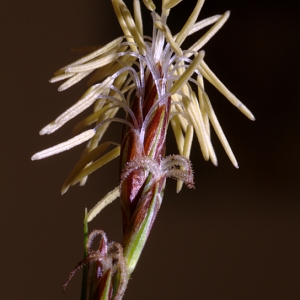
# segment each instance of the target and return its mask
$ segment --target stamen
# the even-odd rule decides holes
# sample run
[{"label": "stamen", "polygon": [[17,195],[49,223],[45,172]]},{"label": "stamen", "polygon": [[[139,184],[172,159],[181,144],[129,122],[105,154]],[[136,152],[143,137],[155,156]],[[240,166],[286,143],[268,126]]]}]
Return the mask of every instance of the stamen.
[{"label": "stamen", "polygon": [[90,129],[72,138],[67,141],[39,152],[32,156],[31,160],[37,160],[45,158],[63,152],[83,143],[90,139],[94,136],[96,132],[94,129]]},{"label": "stamen", "polygon": [[100,145],[96,148],[86,153],[84,153],[71,172],[68,176],[63,185],[61,189],[61,194],[63,195],[68,189],[74,177],[83,169],[102,154],[111,145],[120,146],[116,144],[111,142],[105,142]]},{"label": "stamen", "polygon": [[[69,88],[87,76],[91,73],[93,72],[93,70],[89,70],[84,72],[78,73],[74,75],[74,73],[69,73],[73,76],[68,80],[64,82],[64,83],[59,86],[58,91],[63,91]],[[52,82],[54,82],[53,80]],[[54,78],[55,80],[55,77]]]},{"label": "stamen", "polygon": [[197,41],[194,45],[189,48],[189,50],[197,51],[203,47],[220,29],[225,23],[228,19],[230,15],[230,11],[226,11],[228,12],[225,12],[211,28]]},{"label": "stamen", "polygon": [[[187,128],[184,140],[184,143],[182,156],[185,157],[189,158],[190,157],[192,142],[193,140],[194,130],[192,125],[188,125]],[[176,192],[179,193],[181,190],[183,185],[183,181],[181,180],[177,180]]]},{"label": "stamen", "polygon": [[173,62],[177,59],[177,56],[175,55],[173,55],[173,51],[171,49],[170,44],[166,44],[164,51],[163,52],[162,59],[161,63],[162,61],[161,67],[162,65],[162,73],[164,77],[169,77],[168,75],[168,71],[172,69],[174,67],[172,66]]},{"label": "stamen", "polygon": [[75,176],[74,177],[70,183],[70,185],[74,185],[78,182],[84,177],[89,175],[95,171],[111,161],[116,158],[120,155],[120,147],[116,147],[116,148],[112,150],[94,162],[90,164],[90,165],[83,169]]},{"label": "stamen", "polygon": [[180,47],[188,35],[191,29],[195,23],[198,17],[202,7],[204,3],[204,0],[198,0],[198,1],[192,13],[186,23],[182,29],[178,34],[175,40]]},{"label": "stamen", "polygon": [[195,70],[203,59],[204,55],[204,51],[200,51],[198,55],[195,57],[193,61],[190,65],[184,72],[180,77],[173,85],[170,89],[170,93],[173,94],[177,92],[188,80],[194,72]]},{"label": "stamen", "polygon": [[[169,71],[169,74],[175,79],[174,81],[179,79],[181,75],[175,75],[173,74],[178,74],[182,73],[182,69],[184,69],[186,70],[190,64],[193,61],[189,59],[184,57],[179,57],[181,58],[178,58],[175,65],[172,70]],[[195,73],[199,75],[200,75],[200,73],[198,69],[195,69],[194,72]],[[187,80],[190,81],[191,81],[192,78],[191,77]],[[184,62],[188,62],[189,64],[184,64]]]},{"label": "stamen", "polygon": [[181,49],[175,41],[172,36],[170,31],[168,27],[162,24],[161,22],[157,21],[155,23],[156,28],[158,28],[164,35],[167,41],[170,45],[172,49],[175,53],[178,56],[182,56],[182,54],[183,54]]},{"label": "stamen", "polygon": [[170,9],[174,7],[183,0],[170,0],[168,1],[166,2],[168,3],[163,4],[163,8],[166,9]]},{"label": "stamen", "polygon": [[53,133],[55,131],[65,124],[67,122],[76,116],[89,107],[96,101],[97,97],[101,92],[105,93],[105,91],[109,85],[113,84],[113,79],[109,77],[100,84],[96,86],[94,86],[88,89],[88,90],[82,97],[78,102],[68,109],[55,120],[46,126],[40,131],[40,135],[49,134]]},{"label": "stamen", "polygon": [[[83,158],[71,173],[63,187],[64,193],[70,185],[78,182],[85,183],[88,175],[112,159],[118,156],[120,151],[119,146],[94,162],[98,157],[104,146],[99,144],[110,122],[115,121],[122,123],[136,133],[141,147],[144,140],[146,130],[152,119],[156,109],[172,99],[168,120],[173,129],[180,154],[189,158],[194,131],[198,139],[205,160],[211,159],[213,163],[217,164],[216,156],[210,139],[210,121],[234,166],[238,167],[235,157],[223,132],[204,89],[203,76],[211,83],[234,105],[253,121],[254,116],[224,85],[209,68],[204,61],[204,51],[198,52],[224,24],[230,15],[229,11],[222,15],[216,15],[196,23],[200,11],[205,0],[198,0],[196,5],[191,15],[180,32],[173,36],[166,22],[171,9],[182,0],[163,0],[161,16],[154,12],[155,7],[152,0],[142,0],[147,8],[152,11],[153,27],[153,37],[143,37],[143,27],[139,0],[133,0],[134,12],[134,19],[123,0],[111,0],[124,36],[114,40],[103,47],[68,65],[57,71],[50,82],[67,80],[59,87],[59,91],[65,90],[97,69],[91,79],[95,84],[72,106],[52,122],[41,130],[39,134],[49,134],[55,131],[94,103],[94,112],[78,124],[75,129],[96,123],[95,128],[88,130],[68,141],[35,154],[31,159],[40,159],[66,150],[86,140],[90,140],[85,150]],[[124,170],[126,176],[135,169],[140,167],[156,176],[161,176],[162,168],[166,168],[165,172],[177,180],[177,192],[181,189],[183,181],[188,181],[184,170],[188,167],[179,157],[159,163],[144,157],[132,160]],[[145,82],[150,75],[152,77],[157,93],[154,103],[139,125],[131,107],[134,98],[143,103],[145,88]],[[188,36],[210,25],[213,25],[194,45],[187,50],[182,50],[181,45]],[[121,106],[126,112],[126,120],[114,117]],[[191,88],[192,82],[197,88],[198,92],[197,97]],[[102,201],[111,198],[107,195]],[[189,58],[194,56],[193,61]]]},{"label": "stamen", "polygon": [[[109,126],[110,122],[108,121],[107,123],[103,124],[102,125],[97,131],[95,135],[91,140],[88,146],[87,145],[88,149],[87,151],[90,151],[96,148],[97,148],[99,143]],[[109,119],[114,118],[119,109],[117,108],[111,109],[113,110],[108,111],[105,117],[107,119]],[[98,124],[103,121],[103,119],[100,115],[98,122]]]},{"label": "stamen", "polygon": [[156,9],[155,4],[154,5],[153,1],[149,0],[143,0],[144,5],[146,6],[148,10],[153,11]]},{"label": "stamen", "polygon": [[180,124],[179,118],[176,114],[170,121],[175,137],[178,149],[180,154],[182,155],[183,151],[184,143],[184,138]]},{"label": "stamen", "polygon": [[[124,124],[128,126],[133,130],[134,130],[138,129],[132,125],[129,121],[119,118],[110,118],[103,120],[103,121],[96,125],[96,127],[94,129],[97,131],[100,127],[106,123],[109,123],[114,121],[117,122]],[[114,107],[110,107],[113,108],[118,107],[120,106],[116,106]]]},{"label": "stamen", "polygon": [[146,55],[147,62],[146,64],[150,71],[155,84],[157,89],[158,96],[159,98],[163,95],[161,95],[160,87],[160,83],[161,77],[158,69],[154,60],[153,59],[152,55],[148,55],[147,57]]},{"label": "stamen", "polygon": [[138,76],[136,71],[132,68],[132,67],[129,66],[125,67],[116,72],[112,77],[112,78],[116,78],[117,77],[121,74],[127,71],[129,71],[129,73],[133,75],[135,84],[139,94],[141,93],[141,84]]},{"label": "stamen", "polygon": [[87,217],[87,221],[89,222],[93,220],[107,205],[111,203],[120,196],[120,192],[119,187],[117,187],[110,192],[104,197],[88,212]]},{"label": "stamen", "polygon": [[143,36],[143,24],[141,12],[140,1],[138,0],[134,0],[133,2],[134,14],[134,18],[137,29],[140,35]]},{"label": "stamen", "polygon": [[[153,26],[153,38],[152,49],[151,53],[153,53],[153,58],[155,63],[156,63],[160,62],[161,58],[161,54],[163,50],[164,44],[165,43],[164,36],[162,32],[158,30]],[[157,21],[161,21],[162,24],[164,24],[162,19],[159,18],[155,12],[152,12],[153,24],[157,23],[155,22]]]},{"label": "stamen", "polygon": [[194,25],[191,30],[190,29],[189,35],[191,35],[196,32],[204,28],[213,24],[218,21],[221,17],[221,15],[216,15],[211,17],[210,17],[200,21],[194,24]]},{"label": "stamen", "polygon": [[[125,103],[120,100],[119,100],[114,97],[105,95],[101,95],[97,97],[100,98],[108,99],[112,102],[116,104],[116,105],[108,107],[101,113],[103,113],[108,110],[117,107],[121,107],[126,111],[124,112],[129,113],[134,124],[134,128],[138,129],[138,124],[135,116],[133,112],[130,108],[128,104],[125,101]],[[97,125],[97,126],[101,127],[98,125]]]},{"label": "stamen", "polygon": [[236,168],[239,168],[237,161],[223,131],[215,114],[209,99],[206,93],[204,95],[204,99],[206,107],[207,112],[209,116],[209,118],[220,141],[223,146],[223,147],[229,158],[233,164]]},{"label": "stamen", "polygon": [[130,44],[132,51],[137,52],[138,52],[137,48],[135,45],[135,41],[132,37],[132,35],[126,23],[119,6],[120,5],[120,1],[118,0],[112,0],[112,4],[116,15],[121,28],[127,40]]},{"label": "stamen", "polygon": [[185,110],[184,106],[182,102],[182,96],[179,94],[175,94],[173,95],[172,96],[172,100],[173,98],[175,104],[174,106],[174,110],[178,112],[182,113],[187,116],[187,118],[183,118],[179,113],[178,116],[178,117],[180,124],[184,131],[185,131],[188,124],[191,124],[190,118],[186,111]]},{"label": "stamen", "polygon": [[100,114],[101,116],[104,112],[108,112],[108,108],[114,109],[116,106],[113,107],[109,104],[108,104],[96,111],[75,125],[75,126],[73,130],[74,133],[76,133],[83,129],[83,128],[88,126],[98,121]]},{"label": "stamen", "polygon": [[119,0],[118,2],[119,8],[121,12],[123,17],[131,36],[133,36],[134,40],[138,45],[140,51],[143,55],[145,52],[145,43],[142,37],[137,29],[134,21],[132,17],[130,12],[127,7],[123,1]]},{"label": "stamen", "polygon": [[144,68],[143,61],[144,60],[140,59],[140,78],[141,86],[140,97],[143,98],[144,98],[145,88],[145,76],[144,72],[145,72]]},{"label": "stamen", "polygon": [[209,148],[212,148],[212,146],[209,138],[206,133],[204,124],[201,115],[199,116],[200,115],[195,116],[194,111],[194,106],[192,102],[185,96],[183,96],[182,99],[183,105],[184,103],[185,110],[190,117],[192,122],[193,126],[195,129],[204,159],[207,160],[209,159]]},{"label": "stamen", "polygon": [[251,112],[238,98],[229,91],[226,87],[217,77],[210,69],[204,61],[203,60],[199,63],[203,69],[201,70],[200,71],[206,79],[218,89],[231,103],[235,106],[246,116],[251,120],[254,121],[255,119],[254,115]]},{"label": "stamen", "polygon": [[186,121],[187,119],[190,125],[189,118],[189,117],[185,112],[181,112],[177,111],[176,112],[172,112],[170,115],[169,119],[171,120],[174,116],[180,116],[186,119]]},{"label": "stamen", "polygon": [[[128,90],[123,89],[122,92],[117,88],[115,86],[111,85],[109,88],[115,92],[116,92],[117,96],[118,95],[122,102],[128,104],[125,98],[124,93]],[[132,86],[134,86],[133,84]]]},{"label": "stamen", "polygon": [[69,67],[77,65],[80,65],[97,57],[111,51],[115,49],[116,50],[118,49],[123,39],[123,37],[120,37],[110,42],[103,47],[87,55],[68,65],[62,68],[54,74],[58,74],[62,72]]},{"label": "stamen", "polygon": [[58,75],[50,79],[49,82],[52,83],[60,81],[71,77],[75,75],[71,73],[67,73],[69,74],[64,74]]},{"label": "stamen", "polygon": [[[121,56],[129,55],[135,57],[136,57],[143,61],[146,61],[145,57],[140,54],[136,52],[128,51],[124,51],[122,52],[118,52],[118,56],[120,57]],[[132,62],[137,65],[139,64],[136,62]]]},{"label": "stamen", "polygon": [[88,63],[74,66],[71,66],[65,69],[66,74],[67,73],[72,72],[70,73],[79,72],[83,72],[97,69],[98,68],[102,67],[114,61],[118,58],[118,53],[112,53],[97,59]]},{"label": "stamen", "polygon": [[200,110],[201,115],[202,115],[206,130],[208,136],[210,137],[210,126],[209,119],[204,102],[203,95],[205,91],[204,89],[204,85],[203,76],[201,75],[202,76],[197,76],[197,80],[199,84],[198,87],[198,100],[199,105],[197,105],[198,110]]}]

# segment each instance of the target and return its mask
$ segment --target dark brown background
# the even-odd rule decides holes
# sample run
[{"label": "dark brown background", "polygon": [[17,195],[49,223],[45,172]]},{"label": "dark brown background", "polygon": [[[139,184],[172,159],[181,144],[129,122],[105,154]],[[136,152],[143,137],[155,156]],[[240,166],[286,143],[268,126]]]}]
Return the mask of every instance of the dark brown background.
[{"label": "dark brown background", "polygon": [[[239,171],[232,167],[214,135],[213,140],[219,160],[219,168],[203,160],[196,142],[193,148],[192,159],[195,171],[196,189],[176,194],[173,181],[169,180],[162,208],[137,268],[132,277],[124,299],[300,299],[300,273],[299,132],[299,38],[300,18],[299,1],[261,1],[209,0],[204,6],[202,18],[230,9],[232,13],[228,23],[205,48],[207,62],[228,87],[249,107],[257,118],[255,122],[248,121],[217,92],[207,84],[207,89],[220,121],[240,164]],[[78,99],[85,87],[80,85],[62,93],[56,91],[57,85],[47,83],[53,71],[83,55],[70,52],[71,48],[104,44],[121,34],[109,0],[19,1],[2,1],[0,6],[1,54],[1,234],[1,299],[79,299],[81,274],[77,274],[64,295],[61,287],[70,271],[82,257],[82,220],[85,207],[91,208],[103,195],[118,184],[117,163],[111,164],[91,176],[85,188],[73,187],[65,196],[60,196],[60,187],[81,152],[82,147],[39,162],[31,162],[29,157],[36,152],[68,138],[74,122],[51,136],[39,137],[38,131]],[[103,228],[111,240],[120,240],[121,234],[120,210],[117,202],[106,209],[90,228]],[[170,17],[174,34],[183,24],[196,1],[184,0],[188,5],[181,4]],[[116,125],[111,132],[118,142],[120,126]],[[167,153],[176,153],[176,148],[170,142]]]}]

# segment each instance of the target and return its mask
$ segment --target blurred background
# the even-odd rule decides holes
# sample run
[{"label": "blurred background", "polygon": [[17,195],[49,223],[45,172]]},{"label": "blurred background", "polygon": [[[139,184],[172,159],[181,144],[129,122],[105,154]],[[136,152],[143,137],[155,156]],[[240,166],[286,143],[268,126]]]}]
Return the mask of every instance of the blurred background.
[{"label": "blurred background", "polygon": [[[164,201],[142,256],[129,284],[125,299],[300,299],[300,210],[299,173],[300,169],[299,116],[300,101],[299,56],[300,1],[293,0],[240,1],[236,0],[210,1],[205,3],[200,19],[231,9],[229,21],[205,47],[207,63],[232,92],[248,106],[256,117],[256,122],[249,121],[208,83],[206,88],[221,124],[239,162],[240,169],[234,169],[214,134],[212,138],[219,162],[218,168],[204,161],[195,140],[191,159],[194,165],[196,190],[185,189],[176,195],[174,181],[168,180]],[[84,208],[90,208],[111,189],[118,185],[118,166],[116,161],[93,174],[84,187],[73,186],[64,196],[60,196],[61,185],[81,153],[83,146],[44,160],[32,162],[30,158],[34,153],[68,139],[78,118],[51,136],[38,136],[39,130],[55,118],[77,100],[85,90],[85,82],[61,93],[56,92],[58,85],[48,83],[54,71],[84,55],[70,50],[75,48],[103,45],[121,34],[109,0],[65,1],[10,1],[2,1],[0,10],[1,50],[1,167],[1,229],[0,233],[1,245],[0,291],[2,299],[79,299],[81,275],[79,271],[67,287],[67,293],[63,295],[62,286],[69,273],[82,258],[82,227]],[[121,241],[121,212],[117,201],[108,207],[90,225],[90,229],[104,229],[110,240]],[[169,25],[174,34],[180,29],[197,1],[185,0],[171,13]],[[114,125],[109,134],[119,141],[121,125]],[[177,153],[171,130],[167,153]],[[146,33],[151,34],[151,21],[148,26]]]}]

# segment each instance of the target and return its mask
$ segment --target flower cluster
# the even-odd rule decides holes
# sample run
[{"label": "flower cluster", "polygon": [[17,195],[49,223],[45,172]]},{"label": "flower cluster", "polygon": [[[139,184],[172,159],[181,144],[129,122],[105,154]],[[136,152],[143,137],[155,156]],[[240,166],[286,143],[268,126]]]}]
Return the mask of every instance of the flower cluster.
[{"label": "flower cluster", "polygon": [[[193,188],[193,173],[189,158],[194,134],[198,141],[204,158],[217,166],[217,159],[210,138],[210,125],[214,129],[227,154],[234,166],[238,167],[237,162],[215,114],[212,106],[204,87],[204,79],[210,82],[235,106],[250,119],[254,121],[254,116],[225,86],[210,69],[204,60],[205,53],[201,49],[223,25],[229,17],[229,12],[196,22],[205,0],[198,0],[193,12],[180,32],[173,34],[167,24],[167,19],[171,9],[182,0],[163,0],[161,16],[155,12],[155,4],[149,0],[142,0],[151,13],[153,21],[153,32],[151,37],[144,34],[139,0],[134,0],[134,18],[122,0],[112,0],[113,7],[124,35],[116,39],[92,53],[60,69],[49,82],[66,81],[59,87],[59,91],[65,90],[93,72],[92,82],[95,82],[76,103],[52,122],[41,130],[40,134],[50,134],[94,104],[93,112],[76,126],[75,130],[81,133],[65,142],[35,154],[32,159],[41,159],[69,149],[84,142],[89,141],[82,156],[63,185],[62,193],[66,192],[70,186],[79,183],[84,185],[89,175],[120,155],[120,185],[106,195],[87,215],[87,222],[91,220],[108,204],[120,196],[123,220],[122,262],[122,268],[117,268],[111,263],[114,254],[102,245],[105,253],[89,253],[83,263],[101,261],[102,269],[114,271],[114,283],[104,283],[116,290],[104,299],[119,299],[116,291],[124,290],[124,286],[135,267],[160,207],[167,176],[177,180],[177,193],[181,190],[183,183]],[[109,125],[113,121],[124,123],[121,144],[110,141],[103,142],[103,137]],[[173,129],[177,144],[179,155],[166,156],[166,136],[169,123]],[[186,50],[180,48],[187,37],[210,25],[210,27],[200,39]],[[125,118],[116,117],[120,107],[125,111]],[[103,261],[110,261],[105,266]],[[85,128],[92,125],[92,129]],[[102,237],[106,236],[101,232]]]}]

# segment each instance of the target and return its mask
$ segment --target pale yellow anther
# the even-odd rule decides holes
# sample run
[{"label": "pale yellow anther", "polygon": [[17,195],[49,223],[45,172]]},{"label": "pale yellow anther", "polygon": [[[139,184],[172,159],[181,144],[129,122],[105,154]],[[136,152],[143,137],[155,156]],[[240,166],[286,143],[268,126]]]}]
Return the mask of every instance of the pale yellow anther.
[{"label": "pale yellow anther", "polygon": [[197,136],[204,159],[207,160],[209,159],[209,149],[208,149],[210,141],[208,141],[208,138],[205,131],[205,127],[203,123],[202,116],[195,116],[194,111],[194,107],[191,101],[188,97],[183,97],[182,100],[186,114],[188,115],[191,123],[195,130],[195,132]]},{"label": "pale yellow anther", "polygon": [[182,29],[178,34],[175,41],[180,47],[188,35],[191,29],[195,23],[199,15],[201,9],[204,3],[204,0],[198,0],[198,1],[192,13],[186,23]]},{"label": "pale yellow anther", "polygon": [[137,44],[139,48],[139,52],[142,54],[144,54],[146,49],[144,40],[142,36],[140,34],[132,17],[130,12],[127,7],[123,1],[119,0],[118,2],[119,8],[125,22],[127,28],[130,34],[134,39],[134,42]]},{"label": "pale yellow anther", "polygon": [[156,7],[153,1],[149,0],[143,0],[144,5],[146,6],[148,10],[153,11],[157,8]]},{"label": "pale yellow anther", "polygon": [[238,164],[236,159],[230,146],[223,131],[215,114],[207,94],[204,94],[204,99],[206,107],[207,113],[208,111],[209,118],[216,133],[224,149],[232,163],[236,168],[238,168]]},{"label": "pale yellow anther", "polygon": [[[192,125],[188,125],[187,128],[184,139],[184,144],[182,156],[188,158],[190,157],[192,142],[193,141],[194,129]],[[177,182],[176,191],[178,194],[181,190],[183,185],[183,181],[182,180],[178,180]]]},{"label": "pale yellow anther", "polygon": [[76,125],[74,128],[74,132],[78,131],[83,128],[88,126],[96,122],[97,122],[98,119],[100,115],[107,111],[111,106],[112,105],[105,105],[105,106],[100,109],[99,109],[82,120],[78,123]]},{"label": "pale yellow anther", "polygon": [[183,54],[182,50],[181,49],[174,40],[170,31],[168,27],[164,25],[159,21],[156,21],[155,24],[156,28],[158,28],[162,33],[163,31],[164,37],[165,35],[166,40],[170,45],[172,49],[177,56],[182,56]]},{"label": "pale yellow anther", "polygon": [[108,89],[108,86],[114,82],[111,78],[107,78],[107,79],[97,86],[94,86],[88,89],[88,90],[78,102],[68,109],[62,114],[52,122],[46,126],[40,131],[40,135],[49,134],[53,133],[55,131],[65,124],[67,122],[79,114],[87,108],[89,107],[95,102],[98,95]]},{"label": "pale yellow anther", "polygon": [[91,60],[106,53],[116,52],[120,46],[121,41],[122,43],[123,37],[120,37],[110,42],[104,46],[89,54],[64,67],[60,69],[56,72],[54,74],[58,76],[64,72],[68,67],[82,64]]},{"label": "pale yellow anther", "polygon": [[[103,136],[108,128],[110,123],[108,122],[104,124],[99,128],[98,128],[97,132],[90,142],[90,144],[89,149],[91,150],[97,147],[98,147],[99,141],[102,140]],[[109,110],[105,115],[105,116],[102,115],[103,117],[100,116],[97,123],[101,122],[102,120],[111,118],[115,117],[115,116],[119,109],[117,106],[116,108]]]},{"label": "pale yellow anther", "polygon": [[166,0],[165,2],[164,0],[163,7],[165,9],[170,9],[174,7],[182,1],[183,0]]},{"label": "pale yellow anther", "polygon": [[90,129],[62,143],[39,152],[32,156],[31,160],[37,160],[45,158],[63,152],[83,143],[90,139],[95,135],[95,131],[94,129]]},{"label": "pale yellow anther", "polygon": [[67,79],[75,75],[71,73],[65,74],[66,73],[52,77],[49,81],[50,83],[54,83],[62,80]]},{"label": "pale yellow anther", "polygon": [[104,197],[88,212],[87,217],[87,221],[89,222],[93,220],[104,208],[118,198],[120,195],[119,187],[117,187],[110,192]]},{"label": "pale yellow anther", "polygon": [[[215,35],[228,19],[230,12],[205,19],[196,23],[198,16],[205,0],[198,0],[196,6],[180,32],[174,36],[166,23],[170,10],[183,0],[162,0],[161,16],[155,12],[152,14],[155,21],[154,26],[158,29],[153,37],[145,40],[143,36],[143,25],[141,13],[140,0],[133,0],[134,19],[123,0],[112,0],[113,7],[124,35],[114,40],[103,47],[64,67],[57,71],[50,82],[67,80],[59,87],[59,91],[67,89],[94,71],[88,84],[93,86],[71,107],[40,131],[40,134],[49,134],[55,131],[67,122],[94,104],[93,112],[76,126],[75,130],[80,131],[85,127],[90,125],[97,126],[97,131],[89,129],[67,141],[37,153],[31,159],[41,159],[62,152],[82,143],[88,141],[84,153],[66,180],[62,188],[62,193],[66,192],[70,186],[77,183],[84,184],[91,173],[103,166],[120,155],[120,145],[112,142],[100,143],[111,121],[118,121],[116,115],[119,109],[125,105],[132,107],[132,103],[136,94],[136,84],[140,79],[141,96],[148,88],[147,76],[152,76],[154,84],[161,90],[160,96],[165,96],[164,93],[171,94],[172,101],[170,119],[180,155],[189,158],[194,134],[195,133],[205,160],[210,160],[217,166],[217,159],[211,142],[210,127],[211,123],[220,141],[233,164],[238,167],[237,162],[216,116],[209,99],[205,92],[203,78],[207,79],[214,86],[234,105],[250,119],[254,121],[254,116],[225,86],[208,67],[204,60],[204,51],[200,51],[205,44]],[[107,205],[120,196],[120,188],[115,188],[102,199],[88,214],[87,218],[89,223]],[[182,51],[181,46],[187,37],[205,27],[212,25],[202,37],[192,46],[188,50]],[[152,0],[143,0],[145,6],[151,11],[155,11],[155,6]],[[137,258],[130,257],[128,267],[129,274],[134,269]],[[177,181],[177,193],[181,190],[183,183],[183,177],[175,177],[182,179]],[[110,145],[115,145],[114,149],[103,155]],[[135,71],[131,72],[123,67],[133,67]],[[190,62],[189,58],[194,55],[194,59]],[[139,77],[139,80],[133,80],[133,77]],[[124,108],[128,113],[128,107]]]},{"label": "pale yellow anther", "polygon": [[118,53],[111,53],[100,58],[93,60],[95,61],[88,62],[84,64],[66,67],[65,72],[67,73],[72,72],[70,73],[79,72],[83,72],[97,69],[98,68],[102,67],[114,61],[118,58]]},{"label": "pale yellow anther", "polygon": [[64,194],[68,189],[74,177],[83,169],[100,156],[103,152],[107,150],[107,148],[112,144],[109,142],[105,142],[100,145],[96,148],[91,151],[87,152],[87,147],[84,153],[71,172],[68,176],[63,185],[61,190],[61,194]]},{"label": "pale yellow anther", "polygon": [[[94,70],[89,70],[84,72],[78,73],[74,75],[74,73],[69,73],[74,77],[72,77],[59,86],[58,91],[63,91],[67,89],[75,84],[80,81],[91,73]],[[69,74],[64,74],[67,75]],[[53,80],[52,82],[54,82]]]},{"label": "pale yellow anther", "polygon": [[199,68],[200,71],[206,79],[220,91],[231,103],[235,106],[245,115],[251,120],[255,120],[254,116],[251,112],[234,94],[229,91],[226,87],[217,77],[210,69],[204,61],[203,59],[200,63],[201,67],[202,68]]},{"label": "pale yellow anther", "polygon": [[[177,102],[174,106],[175,107],[177,112],[182,113],[180,114],[177,114],[178,120],[176,117],[176,119],[179,123],[179,124],[182,128],[185,133],[187,127],[190,123],[190,122],[187,118],[189,117],[187,116],[182,116],[181,114],[185,115],[186,115],[185,111],[184,110],[183,104],[181,105],[177,104],[180,103],[182,103],[182,96],[179,94],[173,94],[172,97],[173,100]],[[182,154],[183,149],[180,153],[182,156]]]},{"label": "pale yellow anther", "polygon": [[184,146],[184,138],[180,124],[179,119],[178,121],[179,117],[176,115],[170,120],[171,124],[175,137],[178,149],[180,154],[182,155]]},{"label": "pale yellow anther", "polygon": [[95,171],[111,161],[116,158],[120,155],[120,147],[116,147],[116,148],[112,150],[85,168],[79,173],[70,181],[70,185],[73,185],[80,181],[83,178],[89,175]]},{"label": "pale yellow anther", "polygon": [[137,52],[138,50],[136,46],[135,45],[135,40],[131,37],[131,33],[125,21],[119,6],[120,2],[119,0],[112,0],[112,4],[116,15],[120,26],[127,40],[130,44],[130,49],[131,47],[132,51]]},{"label": "pale yellow anther", "polygon": [[221,17],[221,15],[217,15],[210,17],[200,21],[194,24],[194,25],[191,29],[189,33],[189,35],[191,35],[200,30],[204,28],[217,22]]},{"label": "pale yellow anther", "polygon": [[194,59],[192,62],[189,66],[180,77],[172,86],[170,89],[170,93],[173,94],[177,92],[189,79],[194,72],[198,67],[200,63],[203,59],[204,55],[204,51],[201,51]]},{"label": "pale yellow anther", "polygon": [[134,18],[137,29],[140,35],[143,36],[143,24],[141,12],[140,1],[138,0],[134,0],[133,2],[134,14]]},{"label": "pale yellow anther", "polygon": [[[191,51],[198,51],[215,35],[228,19],[230,15],[230,12],[228,11],[226,12],[225,12],[211,28],[192,46],[188,49]],[[188,54],[187,57],[188,57],[192,54]]]},{"label": "pale yellow anther", "polygon": [[193,141],[194,129],[192,125],[188,125],[187,128],[185,135],[184,143],[184,147],[182,156],[188,158],[190,157],[192,141]]},{"label": "pale yellow anther", "polygon": [[209,118],[207,113],[206,108],[203,97],[204,86],[204,82],[203,77],[198,75],[197,78],[197,82],[201,85],[199,86],[198,87],[198,99],[199,103],[198,108],[201,112],[205,126],[207,134],[210,138],[210,125]]}]

